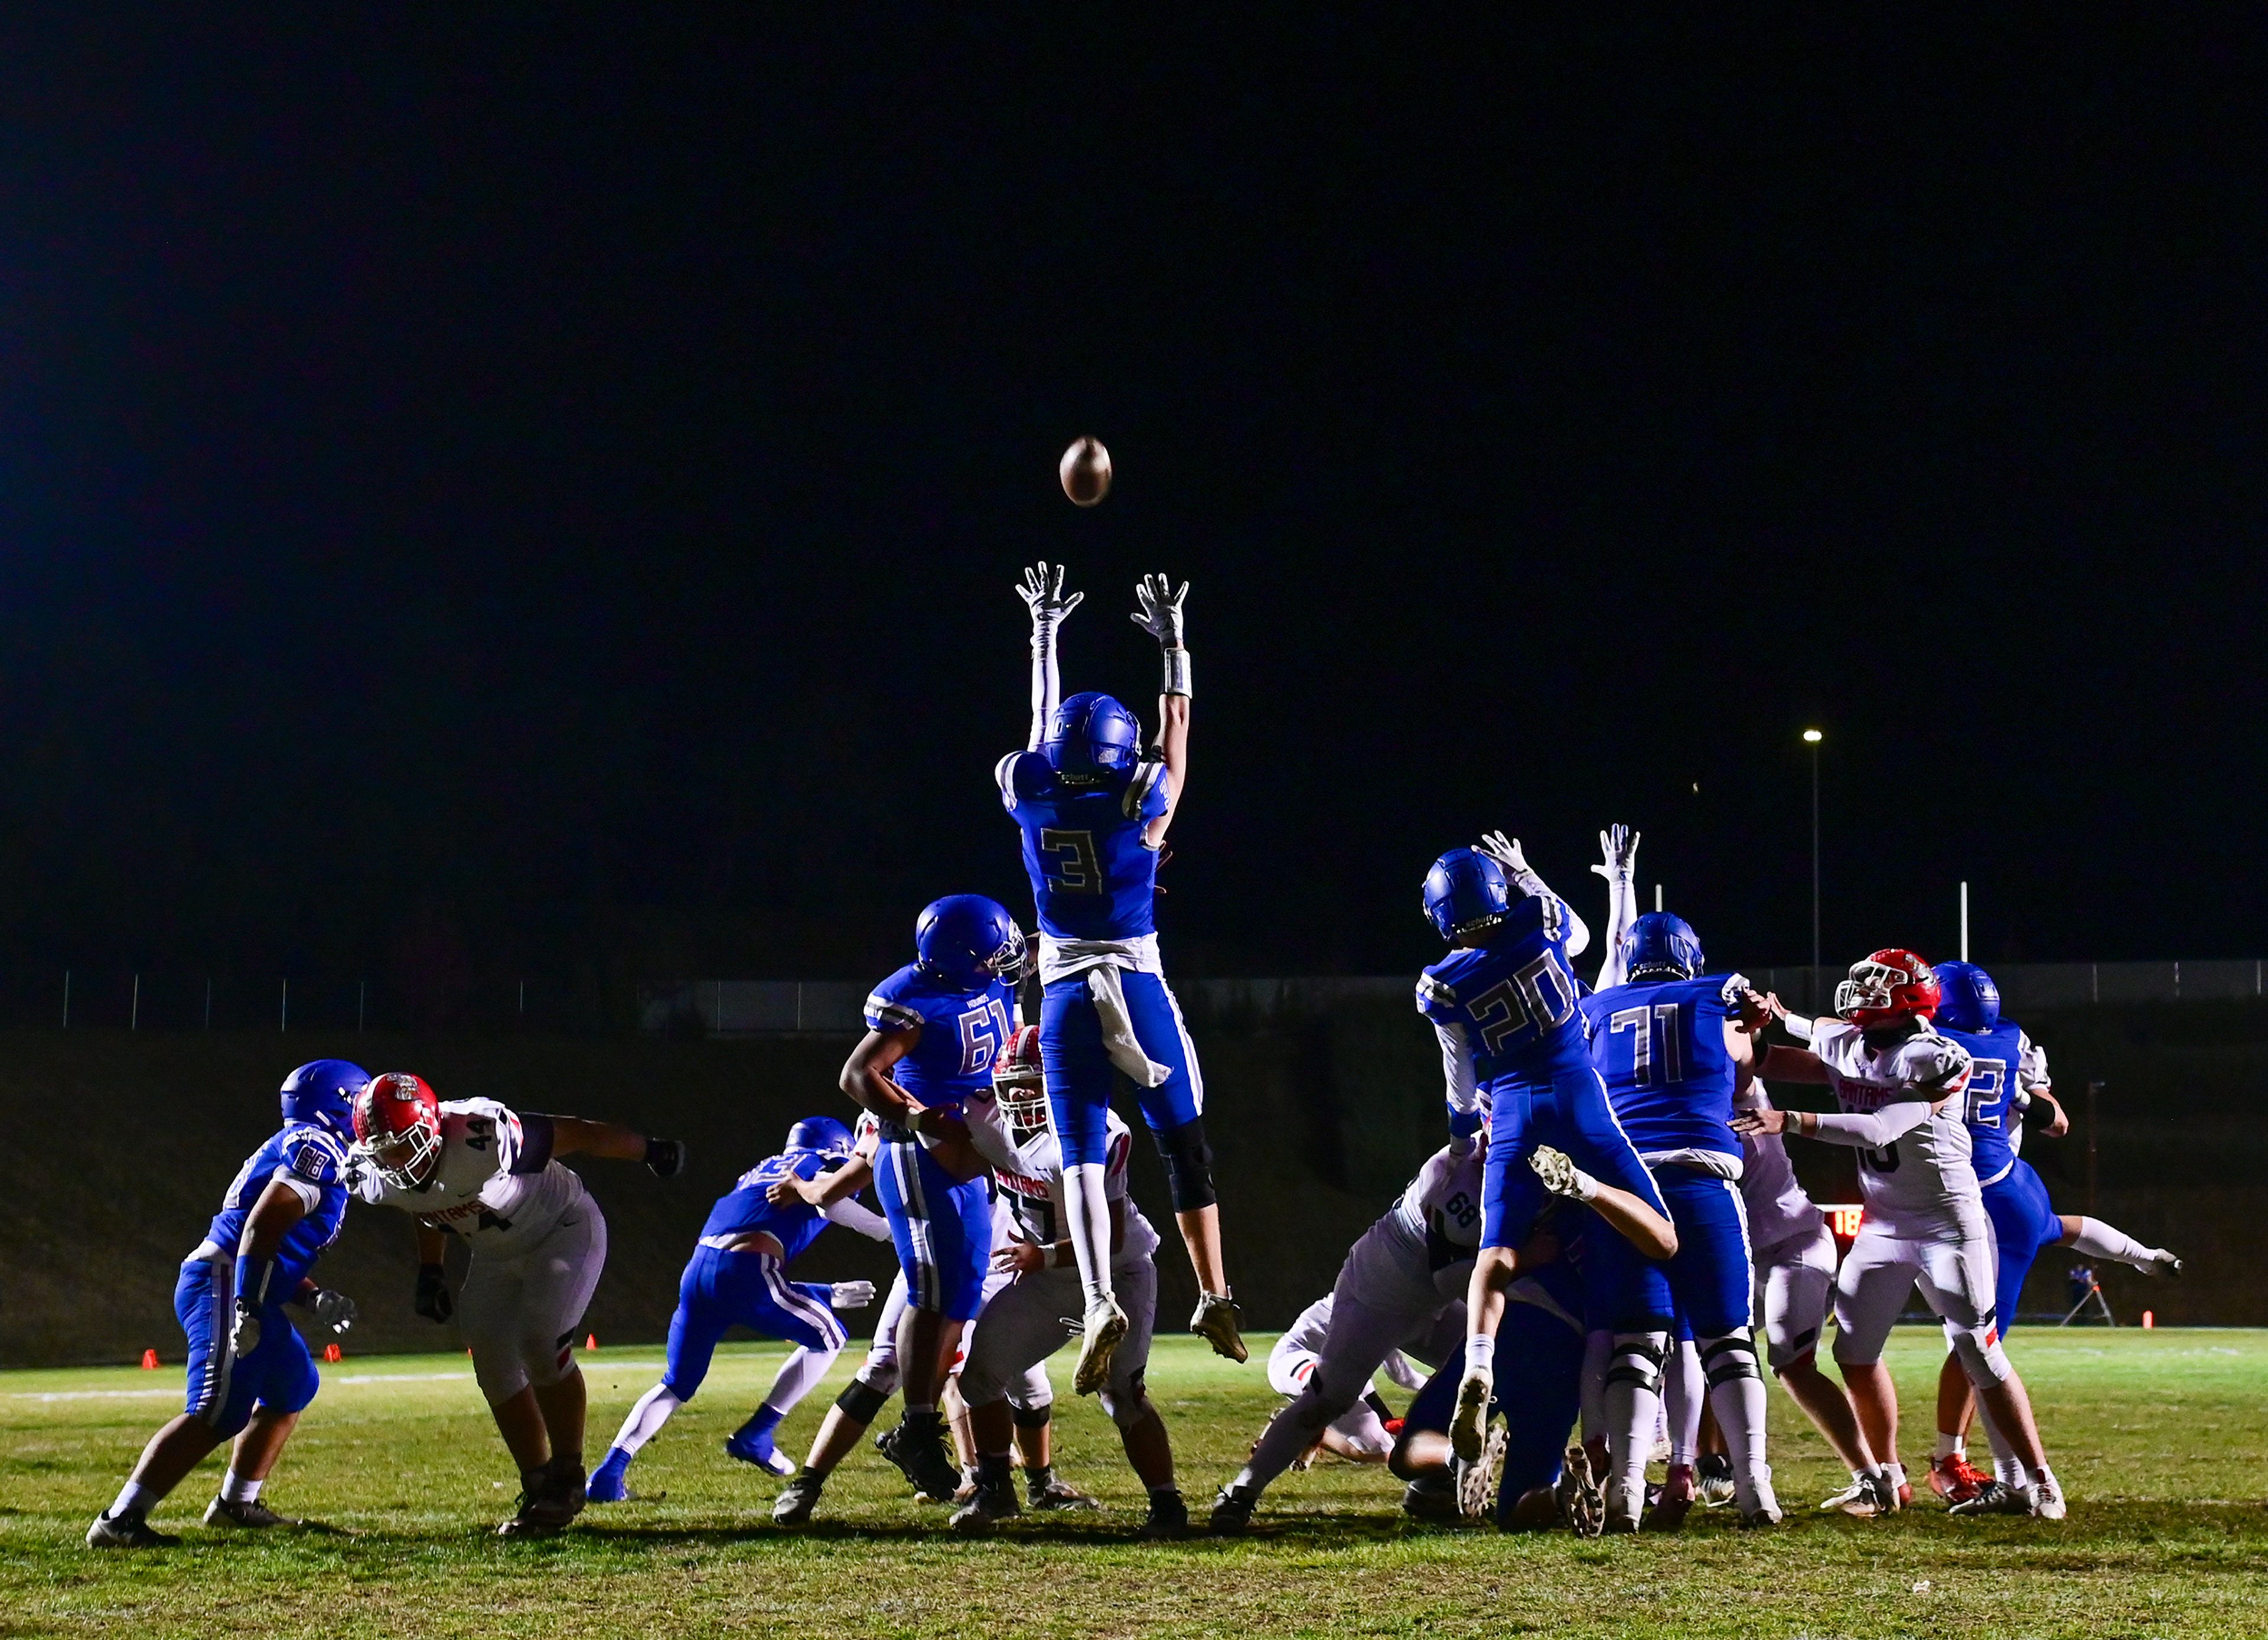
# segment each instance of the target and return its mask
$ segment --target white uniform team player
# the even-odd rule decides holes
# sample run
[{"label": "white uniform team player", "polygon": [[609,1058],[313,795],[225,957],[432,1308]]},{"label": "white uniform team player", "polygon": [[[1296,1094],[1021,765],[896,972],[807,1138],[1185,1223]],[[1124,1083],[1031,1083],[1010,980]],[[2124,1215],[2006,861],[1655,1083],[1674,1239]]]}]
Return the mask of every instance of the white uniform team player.
[{"label": "white uniform team player", "polygon": [[[1279,1337],[1269,1354],[1268,1370],[1270,1385],[1288,1399],[1299,1398],[1320,1365],[1334,1310],[1334,1295],[1327,1294],[1307,1306]],[[1356,1462],[1385,1462],[1393,1449],[1395,1437],[1384,1427],[1392,1412],[1382,1407],[1374,1380],[1366,1382],[1355,1405],[1324,1429],[1320,1449]],[[1381,1370],[1398,1386],[1413,1392],[1423,1386],[1426,1377],[1410,1366],[1398,1348],[1388,1353]],[[1293,1463],[1295,1470],[1305,1466],[1304,1459]]]},{"label": "white uniform team player", "polygon": [[1376,1221],[1348,1252],[1330,1296],[1330,1320],[1314,1367],[1296,1399],[1269,1423],[1243,1469],[1219,1492],[1211,1512],[1211,1530],[1224,1535],[1241,1533],[1266,1486],[1311,1449],[1329,1426],[1353,1408],[1388,1356],[1398,1350],[1434,1369],[1459,1351],[1466,1329],[1464,1293],[1481,1235],[1484,1149],[1469,1138],[1454,1141],[1429,1159],[1391,1210]]},{"label": "white uniform team player", "polygon": [[1896,1457],[1897,1414],[1895,1386],[1881,1359],[1889,1332],[1917,1284],[1976,1389],[1997,1455],[2021,1466],[2021,1484],[1993,1494],[1993,1511],[2063,1518],[2064,1498],[2046,1463],[2025,1388],[2001,1346],[1995,1312],[1996,1259],[1992,1234],[1973,1167],[1962,1097],[1972,1067],[1968,1052],[1931,1028],[1940,992],[1933,972],[1918,954],[1895,948],[1878,951],[1855,965],[1837,992],[1837,1020],[1809,1019],[1778,1009],[1793,1035],[1810,1042],[1810,1056],[1777,1049],[1764,1074],[1827,1083],[1842,1108],[1839,1115],[1760,1109],[1740,1119],[1746,1132],[1791,1132],[1858,1149],[1865,1220],[1837,1279],[1835,1354],[1869,1446],[1901,1489],[1908,1484]]},{"label": "white uniform team player", "polygon": [[[1013,1143],[1013,1154],[996,1164],[996,1180],[1012,1215],[1007,1241],[995,1247],[992,1267],[1006,1284],[991,1289],[973,1329],[959,1382],[977,1454],[975,1491],[952,1522],[958,1530],[980,1533],[1019,1510],[1010,1467],[1013,1395],[1047,1360],[1079,1334],[1084,1291],[1077,1252],[1070,1235],[1071,1210],[1060,1144],[1049,1127],[1046,1097],[1040,1081],[1040,1032],[1029,1026],[1016,1032],[996,1072],[997,1100]],[[1146,1364],[1154,1325],[1159,1237],[1131,1198],[1127,1183],[1132,1131],[1116,1112],[1106,1111],[1102,1186],[1108,1223],[1112,1288],[1127,1323],[1098,1394],[1149,1497],[1145,1537],[1178,1537],[1188,1528],[1187,1510],[1174,1481],[1171,1447],[1164,1420],[1145,1393]]]},{"label": "white uniform team player", "polygon": [[[429,1083],[409,1073],[388,1073],[373,1078],[353,1101],[350,1185],[359,1200],[416,1215],[420,1268],[414,1307],[438,1323],[455,1317],[472,1355],[476,1379],[521,1475],[519,1511],[498,1529],[504,1535],[537,1535],[557,1531],[574,1518],[585,1503],[583,1448],[585,1393],[572,1353],[574,1337],[605,1264],[607,1223],[578,1176],[556,1159],[570,1153],[641,1161],[663,1178],[682,1171],[686,1149],[680,1141],[652,1139],[615,1124],[515,1112],[488,1098],[440,1102]],[[473,1254],[468,1276],[453,1303],[443,1262],[450,1236],[464,1238]]]}]

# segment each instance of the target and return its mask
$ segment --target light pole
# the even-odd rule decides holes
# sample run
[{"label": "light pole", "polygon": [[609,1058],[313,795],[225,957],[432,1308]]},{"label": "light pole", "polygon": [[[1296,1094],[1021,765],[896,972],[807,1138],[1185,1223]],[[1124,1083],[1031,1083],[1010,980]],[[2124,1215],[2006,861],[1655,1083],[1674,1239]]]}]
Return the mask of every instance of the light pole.
[{"label": "light pole", "polygon": [[1819,750],[1824,735],[1819,728],[1813,728],[1803,730],[1802,738],[1811,752],[1811,807],[1812,942],[1810,982],[1807,988],[1808,1001],[1815,1008],[1822,957],[1821,942],[1820,804],[1819,793]]}]

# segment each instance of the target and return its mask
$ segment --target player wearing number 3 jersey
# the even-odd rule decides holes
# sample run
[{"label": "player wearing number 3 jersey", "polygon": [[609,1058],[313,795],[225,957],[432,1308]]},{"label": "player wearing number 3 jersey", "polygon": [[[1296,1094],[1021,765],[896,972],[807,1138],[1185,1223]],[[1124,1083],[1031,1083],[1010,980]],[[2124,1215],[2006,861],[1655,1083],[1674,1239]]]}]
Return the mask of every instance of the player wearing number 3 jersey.
[{"label": "player wearing number 3 jersey", "polygon": [[1040,1027],[1045,1090],[1064,1165],[1067,1225],[1083,1287],[1083,1338],[1073,1384],[1080,1393],[1094,1393],[1109,1379],[1108,1357],[1130,1324],[1114,1296],[1105,1179],[1107,1111],[1116,1069],[1131,1079],[1164,1164],[1175,1215],[1201,1292],[1190,1326],[1224,1357],[1247,1359],[1225,1271],[1210,1151],[1203,1127],[1204,1082],[1177,1004],[1164,979],[1152,911],[1156,873],[1167,830],[1185,786],[1190,704],[1190,658],[1183,642],[1184,584],[1176,591],[1165,575],[1144,578],[1132,619],[1160,643],[1163,663],[1158,740],[1145,748],[1136,717],[1112,696],[1090,691],[1059,699],[1057,632],[1084,595],[1063,592],[1064,571],[1039,564],[1017,588],[1032,617],[1032,722],[1027,749],[1001,759],[994,773],[1003,803],[1021,831],[1022,857],[1036,902],[1043,1001]]}]

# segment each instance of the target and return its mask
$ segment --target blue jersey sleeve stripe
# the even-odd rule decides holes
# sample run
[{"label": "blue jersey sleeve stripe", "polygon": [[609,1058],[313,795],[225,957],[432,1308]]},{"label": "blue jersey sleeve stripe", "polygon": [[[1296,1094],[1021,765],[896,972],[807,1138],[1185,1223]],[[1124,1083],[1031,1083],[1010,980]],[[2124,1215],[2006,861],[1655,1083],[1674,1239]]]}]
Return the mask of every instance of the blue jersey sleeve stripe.
[{"label": "blue jersey sleeve stripe", "polygon": [[870,1027],[876,1030],[901,1030],[919,1028],[924,1023],[923,1016],[914,1008],[877,995],[870,995],[865,1003],[865,1017]]}]

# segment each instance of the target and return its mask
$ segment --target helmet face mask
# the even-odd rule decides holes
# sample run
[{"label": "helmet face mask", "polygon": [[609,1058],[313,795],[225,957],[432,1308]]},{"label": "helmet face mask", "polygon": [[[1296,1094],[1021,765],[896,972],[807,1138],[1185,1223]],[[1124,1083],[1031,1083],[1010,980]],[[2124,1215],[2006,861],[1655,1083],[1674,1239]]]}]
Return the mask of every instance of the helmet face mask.
[{"label": "helmet face mask", "polygon": [[1837,986],[1834,1008],[1838,1016],[1867,1031],[1911,1019],[1930,1019],[1935,1015],[1941,997],[1935,972],[1918,954],[1902,948],[1886,948],[1852,965],[1849,977]]},{"label": "helmet face mask", "polygon": [[1003,1119],[1017,1134],[1035,1134],[1048,1127],[1049,1117],[1037,1027],[1025,1026],[1016,1031],[993,1066],[993,1089],[996,1104]]},{"label": "helmet face mask", "polygon": [[374,1078],[357,1096],[352,1107],[353,1155],[366,1163],[386,1184],[398,1189],[416,1189],[429,1179],[443,1149],[437,1097],[423,1079],[409,1073],[387,1073]]}]

